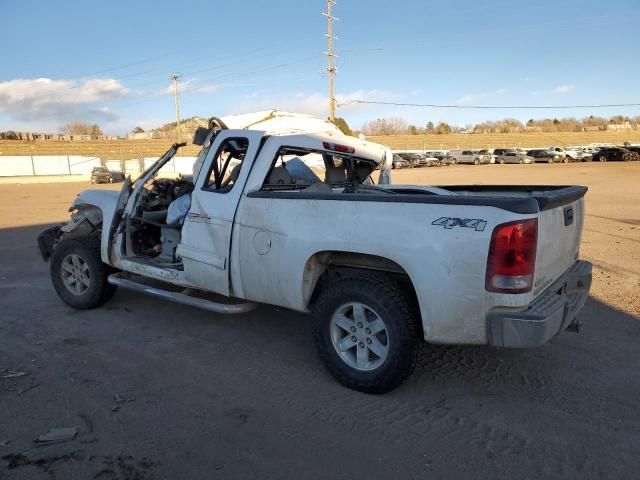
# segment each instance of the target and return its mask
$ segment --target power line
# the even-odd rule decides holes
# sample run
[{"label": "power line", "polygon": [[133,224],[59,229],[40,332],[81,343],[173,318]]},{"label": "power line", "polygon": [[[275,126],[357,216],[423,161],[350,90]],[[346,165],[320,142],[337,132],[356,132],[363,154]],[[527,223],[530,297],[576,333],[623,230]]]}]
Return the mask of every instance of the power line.
[{"label": "power line", "polygon": [[356,100],[351,100],[337,104],[338,108],[352,104],[369,104],[380,105],[401,106],[416,107],[435,108],[458,109],[568,109],[599,108],[634,107],[640,106],[640,103],[603,104],[579,105],[458,105],[436,104],[428,104],[378,101]]}]

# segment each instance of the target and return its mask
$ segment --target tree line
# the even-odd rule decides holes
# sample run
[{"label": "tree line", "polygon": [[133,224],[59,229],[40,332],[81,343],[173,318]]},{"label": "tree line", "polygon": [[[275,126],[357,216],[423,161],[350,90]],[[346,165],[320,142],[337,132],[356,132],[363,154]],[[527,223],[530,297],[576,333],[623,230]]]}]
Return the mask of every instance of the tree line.
[{"label": "tree line", "polygon": [[410,124],[404,119],[399,117],[380,118],[363,123],[362,132],[367,135],[428,134],[469,133],[514,133],[530,131],[553,132],[576,132],[595,129],[605,129],[607,125],[621,125],[625,124],[640,125],[640,116],[632,117],[617,115],[609,118],[590,116],[580,119],[572,118],[556,118],[530,119],[525,123],[513,118],[507,118],[495,121],[488,121],[462,126],[451,125],[445,122],[439,122],[435,125],[431,120],[423,126]]}]

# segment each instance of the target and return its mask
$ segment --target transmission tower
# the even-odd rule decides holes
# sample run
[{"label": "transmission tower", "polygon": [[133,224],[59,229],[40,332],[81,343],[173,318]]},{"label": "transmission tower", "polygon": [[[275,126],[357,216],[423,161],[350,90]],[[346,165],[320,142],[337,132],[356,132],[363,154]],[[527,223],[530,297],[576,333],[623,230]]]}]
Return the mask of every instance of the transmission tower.
[{"label": "transmission tower", "polygon": [[334,84],[334,78],[336,73],[336,69],[334,63],[334,58],[339,57],[334,53],[333,46],[333,41],[338,39],[338,37],[333,36],[332,24],[333,20],[339,21],[339,18],[332,16],[332,6],[336,4],[335,0],[327,0],[327,11],[321,13],[327,17],[327,31],[324,35],[327,37],[328,43],[328,49],[325,53],[328,58],[328,67],[327,67],[329,83],[329,120],[334,123],[335,117],[335,107]]}]

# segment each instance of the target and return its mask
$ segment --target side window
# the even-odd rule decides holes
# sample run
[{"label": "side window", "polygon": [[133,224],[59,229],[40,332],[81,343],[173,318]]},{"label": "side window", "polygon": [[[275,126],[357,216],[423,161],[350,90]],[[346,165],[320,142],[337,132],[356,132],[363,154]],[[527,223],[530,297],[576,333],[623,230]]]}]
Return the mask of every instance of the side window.
[{"label": "side window", "polygon": [[210,165],[203,189],[218,193],[226,193],[232,190],[238,177],[249,146],[249,140],[246,138],[239,137],[226,139],[219,147]]}]

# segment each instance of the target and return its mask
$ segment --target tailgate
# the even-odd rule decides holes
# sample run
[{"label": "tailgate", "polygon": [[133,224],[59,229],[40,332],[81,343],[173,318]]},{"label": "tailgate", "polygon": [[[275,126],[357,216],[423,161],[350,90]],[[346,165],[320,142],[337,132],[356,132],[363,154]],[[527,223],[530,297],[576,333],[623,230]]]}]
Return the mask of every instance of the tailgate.
[{"label": "tailgate", "polygon": [[538,244],[536,258],[536,270],[534,292],[536,296],[563,274],[578,258],[580,244],[584,218],[584,196],[565,203],[557,202],[540,212],[538,219]]}]

